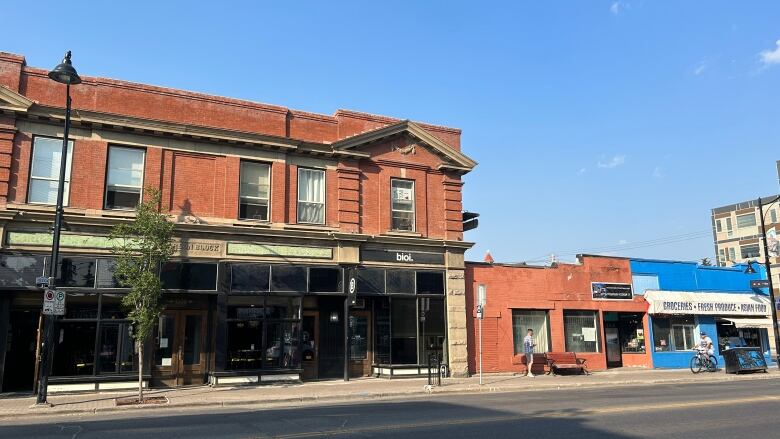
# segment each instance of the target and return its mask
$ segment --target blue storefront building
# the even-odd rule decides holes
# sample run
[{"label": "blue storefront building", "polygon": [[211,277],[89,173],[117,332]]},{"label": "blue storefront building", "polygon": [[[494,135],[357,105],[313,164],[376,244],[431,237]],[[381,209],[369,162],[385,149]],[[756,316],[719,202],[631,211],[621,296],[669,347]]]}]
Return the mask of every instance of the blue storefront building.
[{"label": "blue storefront building", "polygon": [[719,364],[723,364],[722,351],[734,347],[759,347],[769,362],[773,353],[774,341],[772,334],[771,305],[767,289],[754,289],[750,287],[750,280],[766,279],[763,267],[755,273],[745,274],[746,265],[738,264],[731,267],[702,266],[695,262],[630,259],[635,294],[644,296],[648,304],[648,327],[654,368],[684,368],[689,366],[694,348],[699,344],[700,332],[705,332],[713,341]]}]

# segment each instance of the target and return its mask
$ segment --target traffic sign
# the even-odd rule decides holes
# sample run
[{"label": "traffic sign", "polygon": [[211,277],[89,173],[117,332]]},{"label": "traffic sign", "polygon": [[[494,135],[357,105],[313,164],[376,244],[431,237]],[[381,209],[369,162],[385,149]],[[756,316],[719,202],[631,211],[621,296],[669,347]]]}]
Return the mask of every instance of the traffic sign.
[{"label": "traffic sign", "polygon": [[750,288],[768,288],[769,286],[769,281],[767,280],[751,280],[750,283]]},{"label": "traffic sign", "polygon": [[66,296],[65,292],[48,289],[44,292],[43,309],[43,315],[65,315],[65,302]]}]

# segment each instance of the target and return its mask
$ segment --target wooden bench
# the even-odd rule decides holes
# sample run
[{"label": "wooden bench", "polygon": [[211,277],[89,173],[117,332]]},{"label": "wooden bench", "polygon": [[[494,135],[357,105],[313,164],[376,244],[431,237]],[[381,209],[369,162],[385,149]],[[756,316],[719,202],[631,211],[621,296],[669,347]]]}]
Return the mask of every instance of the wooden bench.
[{"label": "wooden bench", "polygon": [[575,352],[566,352],[556,353],[552,352],[546,354],[546,362],[549,370],[548,373],[557,374],[562,371],[577,371],[580,373],[591,374],[587,369],[586,360],[581,358],[577,358]]},{"label": "wooden bench", "polygon": [[[545,354],[541,353],[533,353],[533,363],[531,373],[536,374],[542,374],[549,373],[546,369],[548,362]],[[524,353],[521,358],[521,364],[526,365],[526,372],[528,361]]]}]

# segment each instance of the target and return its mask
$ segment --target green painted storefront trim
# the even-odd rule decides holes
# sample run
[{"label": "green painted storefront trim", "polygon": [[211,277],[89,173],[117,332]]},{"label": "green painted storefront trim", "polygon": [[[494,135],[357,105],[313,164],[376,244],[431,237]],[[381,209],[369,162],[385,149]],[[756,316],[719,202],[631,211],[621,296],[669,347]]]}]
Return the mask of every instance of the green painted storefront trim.
[{"label": "green painted storefront trim", "polygon": [[[60,236],[60,246],[64,247],[83,248],[108,249],[113,248],[112,240],[106,236],[83,235],[71,234],[64,234]],[[48,233],[34,232],[8,232],[6,236],[6,245],[16,245],[39,246],[51,247],[53,242],[53,235]]]},{"label": "green painted storefront trim", "polygon": [[312,258],[321,258],[332,259],[333,255],[333,249],[328,247],[310,247],[298,246],[278,245],[243,243],[227,243],[227,253],[233,255],[262,256],[276,256],[289,257]]}]

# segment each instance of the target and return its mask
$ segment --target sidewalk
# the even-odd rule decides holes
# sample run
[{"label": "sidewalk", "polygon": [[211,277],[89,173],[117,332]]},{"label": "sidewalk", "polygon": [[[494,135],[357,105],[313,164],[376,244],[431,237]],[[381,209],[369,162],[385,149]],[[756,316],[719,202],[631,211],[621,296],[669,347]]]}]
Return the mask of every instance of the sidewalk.
[{"label": "sidewalk", "polygon": [[688,370],[617,369],[608,371],[596,372],[589,376],[539,376],[532,378],[508,374],[486,374],[480,387],[478,377],[443,379],[442,386],[426,390],[427,379],[401,379],[391,380],[371,378],[354,379],[348,382],[340,381],[329,381],[300,384],[210,388],[206,386],[172,389],[149,390],[145,394],[149,396],[166,396],[168,404],[153,404],[142,406],[116,406],[114,398],[134,395],[135,392],[108,392],[50,396],[49,401],[53,407],[32,407],[35,402],[35,396],[5,395],[0,396],[0,419],[82,413],[102,413],[144,409],[164,410],[168,408],[181,409],[191,407],[229,407],[262,408],[307,404],[330,403],[404,397],[424,397],[431,394],[488,392],[539,391],[575,388],[703,382],[726,382],[746,380],[780,379],[780,372],[776,369],[770,369],[769,373],[737,375],[728,375],[724,372],[693,374]]}]

